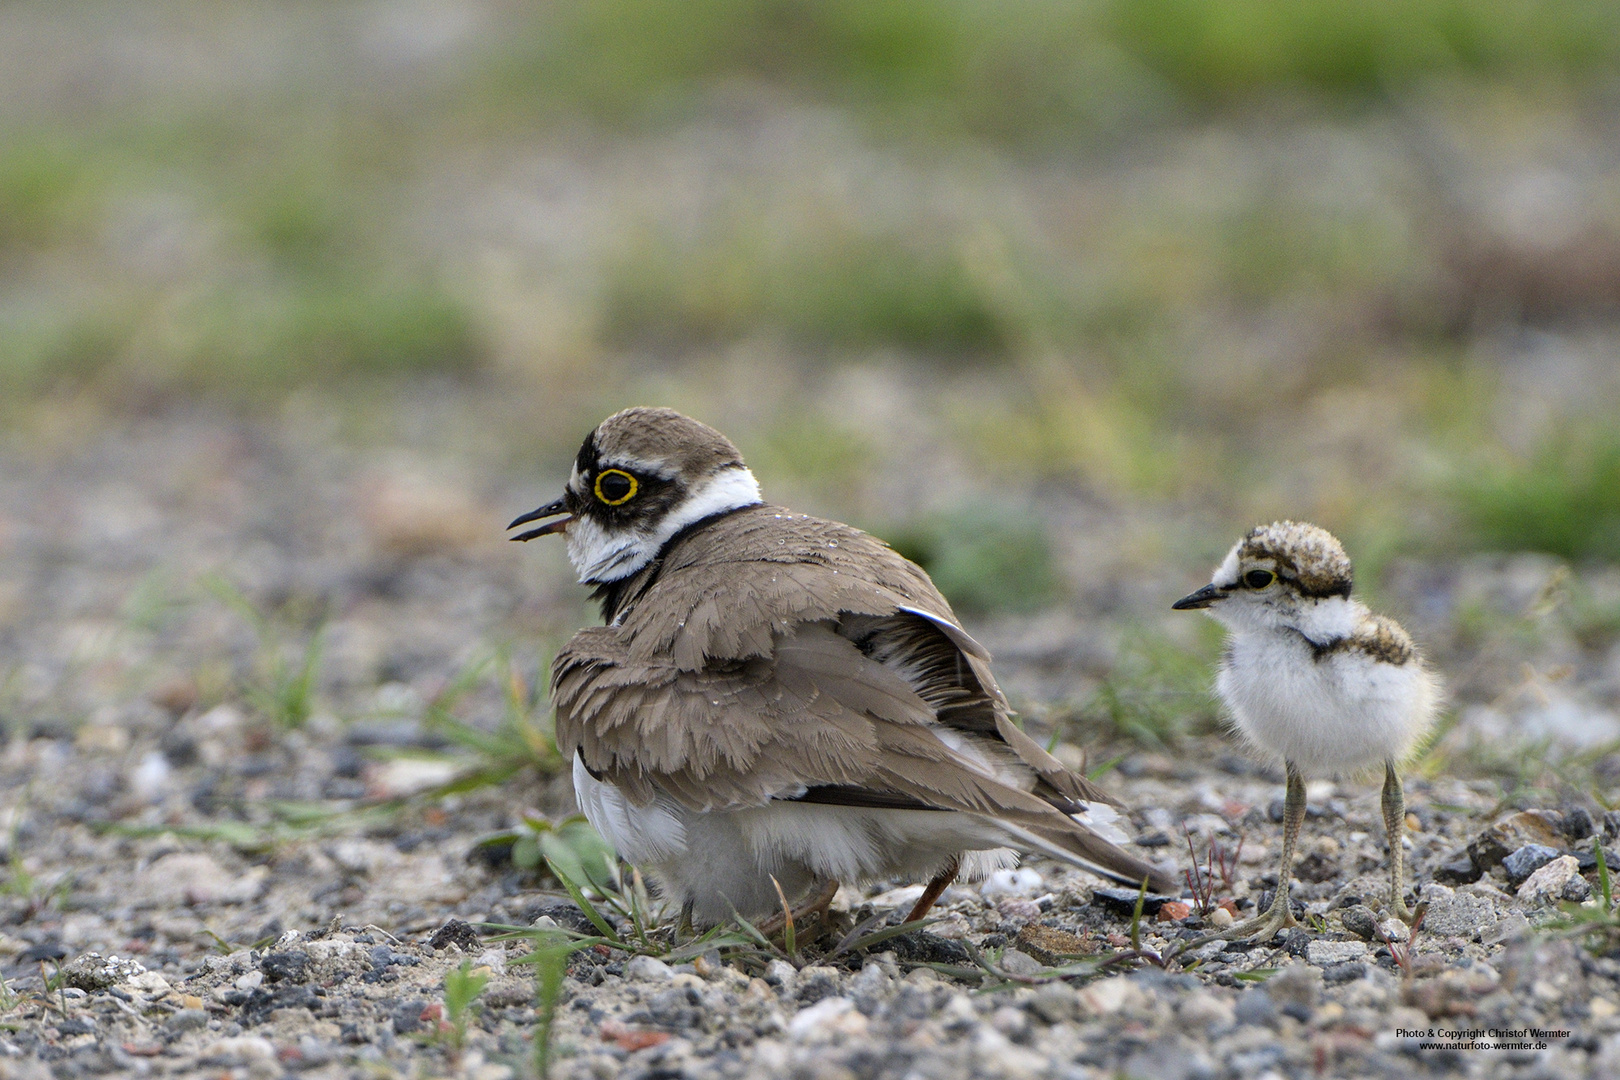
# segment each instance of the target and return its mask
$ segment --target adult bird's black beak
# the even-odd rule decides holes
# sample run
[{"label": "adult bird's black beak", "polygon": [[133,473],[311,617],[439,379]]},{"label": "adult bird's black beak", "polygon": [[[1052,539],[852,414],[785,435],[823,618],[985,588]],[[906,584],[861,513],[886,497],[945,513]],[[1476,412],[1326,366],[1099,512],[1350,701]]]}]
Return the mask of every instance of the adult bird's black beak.
[{"label": "adult bird's black beak", "polygon": [[1224,590],[1213,584],[1209,584],[1175,602],[1171,607],[1175,610],[1187,610],[1207,608],[1224,595]]},{"label": "adult bird's black beak", "polygon": [[563,532],[574,517],[568,512],[565,498],[558,499],[515,519],[506,527],[509,529],[538,520],[565,515],[538,527],[511,537],[511,541],[526,541],[542,536]]}]

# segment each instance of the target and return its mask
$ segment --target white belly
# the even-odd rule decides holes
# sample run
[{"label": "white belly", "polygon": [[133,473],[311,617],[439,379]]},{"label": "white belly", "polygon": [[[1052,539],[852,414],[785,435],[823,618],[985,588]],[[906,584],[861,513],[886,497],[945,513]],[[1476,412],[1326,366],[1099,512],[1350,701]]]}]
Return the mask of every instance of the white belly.
[{"label": "white belly", "polygon": [[923,879],[931,876],[964,851],[975,857],[963,860],[963,876],[971,878],[1014,863],[1017,856],[1004,848],[1008,837],[990,819],[958,812],[869,809],[780,801],[756,808],[698,814],[663,798],[646,807],[635,807],[614,785],[592,778],[576,754],[573,771],[577,801],[591,824],[626,860],[651,870],[677,904],[692,904],[694,921],[707,925],[730,919],[734,911],[753,920],[781,908],[771,877],[775,877],[791,902],[820,881],[860,882],[893,877]]},{"label": "white belly", "polygon": [[1316,660],[1309,645],[1296,635],[1242,634],[1233,638],[1230,656],[1217,678],[1217,690],[1230,710],[1234,727],[1260,754],[1289,761],[1304,774],[1320,776],[1354,772],[1390,760],[1401,760],[1427,729],[1436,694],[1431,678],[1416,664],[1397,666],[1379,662],[1359,652],[1338,652]]}]

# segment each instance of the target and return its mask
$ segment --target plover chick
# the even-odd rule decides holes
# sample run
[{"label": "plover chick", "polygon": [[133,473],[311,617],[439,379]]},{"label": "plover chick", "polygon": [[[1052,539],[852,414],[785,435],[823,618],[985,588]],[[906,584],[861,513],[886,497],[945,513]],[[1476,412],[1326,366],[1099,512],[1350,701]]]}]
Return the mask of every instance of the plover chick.
[{"label": "plover chick", "polygon": [[1438,700],[1438,685],[1407,633],[1394,621],[1372,613],[1352,596],[1352,564],[1336,537],[1312,524],[1284,521],[1254,528],[1230,550],[1207,585],[1173,604],[1174,610],[1204,610],[1230,631],[1216,685],[1237,732],[1261,755],[1283,762],[1286,776],[1283,847],[1275,897],[1268,911],[1217,936],[1267,939],[1294,923],[1289,904],[1291,861],[1306,807],[1305,778],[1353,773],[1383,764],[1382,810],[1389,844],[1389,912],[1410,921],[1403,895],[1401,834],[1406,811],[1397,766],[1429,729]]},{"label": "plover chick", "polygon": [[1124,883],[1174,888],[1174,875],[1116,847],[1098,827],[1112,800],[1088,780],[1069,770],[1014,724],[984,649],[967,634],[923,570],[859,529],[767,505],[735,446],[719,432],[671,410],[638,408],[610,416],[585,439],[560,498],[512,523],[546,522],[513,539],[563,533],[580,580],[594,588],[606,625],[581,630],[556,656],[552,676],[557,738],[586,816],[626,859],[650,867],[690,922],[717,923],[736,913],[756,919],[807,893],[821,907],[840,883],[905,876],[930,883],[910,915],[918,919],[957,874],[982,874],[1012,862],[1015,848],[1043,853]]}]

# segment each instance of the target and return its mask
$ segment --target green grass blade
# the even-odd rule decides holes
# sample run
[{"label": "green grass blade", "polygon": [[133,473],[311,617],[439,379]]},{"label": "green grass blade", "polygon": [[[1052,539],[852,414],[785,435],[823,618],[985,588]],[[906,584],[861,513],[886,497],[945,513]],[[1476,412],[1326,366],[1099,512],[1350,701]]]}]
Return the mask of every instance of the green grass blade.
[{"label": "green grass blade", "polygon": [[582,889],[548,858],[547,863],[552,873],[564,887],[579,908],[605,938],[615,947],[624,949],[628,947],[596,908],[586,897]]}]

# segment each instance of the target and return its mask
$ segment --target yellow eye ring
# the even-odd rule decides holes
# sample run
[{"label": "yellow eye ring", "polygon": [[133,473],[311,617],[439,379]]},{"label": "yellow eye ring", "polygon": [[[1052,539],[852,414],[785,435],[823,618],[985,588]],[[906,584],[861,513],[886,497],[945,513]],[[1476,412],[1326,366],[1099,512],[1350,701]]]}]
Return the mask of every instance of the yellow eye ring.
[{"label": "yellow eye ring", "polygon": [[[594,482],[594,493],[598,500],[608,506],[619,506],[633,498],[639,489],[639,483],[633,475],[620,469],[606,469],[599,473]],[[615,496],[605,491],[603,486],[604,480],[608,480],[610,489],[620,488],[621,484],[628,485],[623,488],[623,493]]]},{"label": "yellow eye ring", "polygon": [[1269,587],[1276,580],[1276,575],[1271,571],[1256,569],[1248,572],[1244,577],[1245,582],[1249,588],[1257,590]]}]

